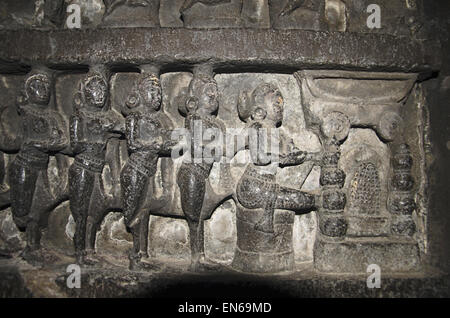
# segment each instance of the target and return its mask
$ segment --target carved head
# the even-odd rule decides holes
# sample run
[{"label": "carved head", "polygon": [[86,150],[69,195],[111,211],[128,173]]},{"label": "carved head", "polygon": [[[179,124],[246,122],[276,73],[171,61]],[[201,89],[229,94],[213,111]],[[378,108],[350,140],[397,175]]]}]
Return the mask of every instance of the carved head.
[{"label": "carved head", "polygon": [[189,86],[189,96],[186,103],[186,108],[188,112],[196,111],[200,111],[208,114],[212,114],[217,111],[219,106],[218,95],[218,90],[217,83],[213,77],[209,75],[203,74],[197,74],[192,80]]},{"label": "carved head", "polygon": [[284,99],[279,89],[272,84],[264,83],[255,88],[255,89],[249,97],[245,91],[241,94],[238,105],[238,111],[242,120],[247,121],[250,119],[258,121],[267,120],[271,122],[276,126],[282,123],[284,107]]},{"label": "carved head", "polygon": [[99,108],[103,108],[107,100],[108,94],[108,85],[106,80],[103,76],[98,73],[94,73],[89,75],[86,77],[82,86],[82,92],[84,96],[84,99],[88,106]]},{"label": "carved head", "polygon": [[48,74],[41,73],[30,75],[27,79],[25,83],[25,91],[26,97],[29,102],[38,104],[42,105],[46,105],[49,103],[51,94],[50,79]]},{"label": "carved head", "polygon": [[129,95],[126,103],[129,108],[134,108],[138,106],[142,105],[151,109],[152,110],[156,111],[161,107],[162,96],[160,80],[156,74],[151,73],[143,76],[141,80],[137,83],[132,93]]}]

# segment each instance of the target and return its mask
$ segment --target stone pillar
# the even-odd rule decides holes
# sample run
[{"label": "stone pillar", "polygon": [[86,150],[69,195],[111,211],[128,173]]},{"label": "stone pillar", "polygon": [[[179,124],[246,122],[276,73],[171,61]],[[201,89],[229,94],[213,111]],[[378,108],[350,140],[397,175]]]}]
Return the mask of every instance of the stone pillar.
[{"label": "stone pillar", "polygon": [[320,183],[322,191],[322,205],[318,215],[320,234],[326,237],[333,238],[336,240],[340,240],[344,239],[347,231],[347,222],[344,215],[344,210],[346,202],[346,195],[342,190],[345,180],[345,175],[344,171],[338,168],[338,164],[340,157],[339,145],[335,145],[327,145],[327,148],[324,153],[320,179]]},{"label": "stone pillar", "polygon": [[414,180],[411,174],[411,170],[413,161],[408,144],[402,144],[397,147],[392,159],[392,175],[390,196],[388,202],[388,206],[389,210],[392,214],[391,230],[393,235],[412,237],[416,231],[416,227],[412,218],[412,214],[416,207],[413,190],[414,184]]}]

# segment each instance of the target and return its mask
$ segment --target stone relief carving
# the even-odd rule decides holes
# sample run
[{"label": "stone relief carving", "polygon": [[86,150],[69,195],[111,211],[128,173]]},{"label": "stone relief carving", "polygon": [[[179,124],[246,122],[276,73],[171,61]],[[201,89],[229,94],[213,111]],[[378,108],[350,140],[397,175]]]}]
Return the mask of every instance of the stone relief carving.
[{"label": "stone relief carving", "polygon": [[412,219],[412,215],[416,207],[414,196],[414,180],[411,174],[411,170],[413,162],[409,147],[407,144],[400,144],[395,151],[392,160],[392,176],[391,187],[392,189],[388,204],[389,209],[393,216],[392,232],[397,235],[412,236],[416,231],[416,226],[414,220]]},{"label": "stone relief carving", "polygon": [[354,208],[360,211],[360,213],[374,214],[378,212],[380,207],[380,182],[378,173],[378,169],[375,163],[369,161],[367,162],[360,163],[352,180],[349,199],[350,203],[350,208]]},{"label": "stone relief carving", "polygon": [[[287,146],[285,137],[279,137],[281,151],[278,162],[269,158],[262,158],[259,152],[251,151],[253,162],[248,165],[236,187],[238,240],[233,265],[237,269],[245,271],[270,272],[274,271],[287,270],[293,266],[292,237],[293,216],[287,213],[275,215],[276,209],[289,210],[304,213],[317,207],[318,197],[313,194],[281,186],[276,181],[276,171],[279,166],[292,165],[299,165],[308,160],[318,160],[320,154],[309,154],[296,148],[292,142]],[[262,130],[274,130],[282,123],[284,100],[279,89],[268,83],[262,83],[249,95],[246,91],[241,95],[238,106],[238,111],[241,119],[247,122],[247,127],[256,129],[254,139],[262,138]],[[260,140],[252,140],[250,135],[249,143],[258,145],[262,144]]]},{"label": "stone relief carving", "polygon": [[368,33],[383,33],[397,35],[407,35],[419,38],[423,37],[423,10],[421,2],[380,0],[377,2],[383,13],[383,29],[369,29],[366,25],[367,14],[363,14],[371,2],[367,0],[290,0],[149,0],[44,0],[28,1],[4,0],[6,8],[0,16],[0,29],[16,29],[33,27],[43,29],[65,29],[68,15],[66,11],[67,5],[78,4],[81,10],[81,28],[112,27],[146,27],[227,28],[259,28],[292,29]]},{"label": "stone relief carving", "polygon": [[[383,198],[381,188],[387,188],[387,184],[383,185],[379,181],[387,182],[387,178],[379,179],[379,167],[387,165],[379,160],[368,163],[367,161],[355,162],[350,155],[345,155],[346,162],[340,163],[342,144],[353,129],[362,127],[374,130],[378,136],[373,138],[370,146],[361,149],[362,153],[355,153],[360,159],[381,158],[382,152],[376,153],[378,147],[374,147],[379,139],[390,145],[403,139],[403,128],[400,111],[415,81],[415,76],[392,74],[385,77],[372,73],[351,73],[328,71],[303,71],[295,74],[303,91],[303,105],[309,128],[314,130],[321,138],[325,151],[320,180],[323,194],[323,208],[319,212],[319,226],[321,234],[316,241],[315,256],[319,259],[318,268],[323,271],[361,271],[362,267],[357,251],[360,246],[364,246],[364,250],[372,254],[371,261],[378,264],[383,263],[385,267],[393,269],[397,265],[391,261],[396,255],[381,255],[375,236],[390,236],[390,244],[396,245],[390,252],[398,248],[411,262],[404,268],[418,268],[418,242],[396,240],[393,235],[403,232],[411,234],[414,222],[408,220],[403,222],[399,221],[399,225],[389,229],[389,219],[381,207],[385,204],[379,203],[378,216],[370,216],[369,210],[355,201],[369,199],[363,192],[370,193],[370,200],[376,202]],[[401,191],[411,190],[411,180],[407,169],[393,176],[392,188]],[[349,187],[350,205],[347,209],[345,195],[340,189],[344,187],[346,174],[339,166],[346,167],[353,166],[354,171]],[[347,255],[338,261],[329,256],[339,252]],[[402,159],[397,159],[407,162],[407,151],[403,145]],[[355,237],[354,241],[343,241],[347,237]],[[379,94],[375,91],[385,88],[384,94]],[[371,107],[370,111],[359,113],[367,107]],[[375,83],[380,86],[376,88],[368,88]],[[352,98],[347,98],[351,89],[353,91]],[[357,211],[366,213],[366,216],[358,215]],[[357,91],[361,92],[364,96],[358,96]],[[363,190],[368,186],[371,190]],[[326,202],[331,198],[334,202]],[[329,210],[334,207],[337,211]],[[328,195],[330,189],[332,194]]]},{"label": "stone relief carving", "polygon": [[[66,176],[67,162],[57,153],[63,151],[67,148],[69,140],[66,131],[67,123],[55,108],[54,99],[54,73],[45,68],[36,67],[28,76],[25,82],[23,93],[18,97],[18,109],[22,125],[20,150],[14,160],[9,167],[9,181],[11,189],[11,208],[14,221],[18,227],[26,231],[27,246],[23,253],[23,257],[29,262],[37,264],[45,261],[45,254],[40,247],[41,230],[46,227],[49,213],[67,198]],[[56,155],[61,173],[61,181],[53,190],[50,184],[47,171],[50,153]]]},{"label": "stone relief carving", "polygon": [[[79,89],[74,98],[74,112],[70,119],[70,142],[72,150],[75,155],[75,159],[69,170],[70,198],[70,206],[73,217],[76,223],[74,238],[75,249],[77,254],[77,261],[81,264],[90,264],[95,262],[95,244],[96,234],[104,217],[115,204],[110,201],[117,200],[121,196],[117,194],[118,185],[114,187],[116,194],[111,198],[105,191],[101,174],[106,163],[106,150],[108,143],[117,138],[124,132],[124,121],[122,117],[110,109],[109,100],[109,72],[104,66],[93,66],[90,71],[82,81]],[[115,171],[113,180],[118,180],[118,170],[111,162],[111,170]]]},{"label": "stone relief carving", "polygon": [[336,31],[345,32],[347,27],[347,20],[346,5],[343,1],[339,0],[325,0],[325,20],[327,21],[329,30],[332,31]]},{"label": "stone relief carving", "polygon": [[130,269],[144,269],[146,264],[141,261],[142,257],[147,258],[148,254],[147,250],[148,230],[150,210],[155,210],[155,205],[145,206],[146,197],[154,197],[153,183],[150,179],[155,177],[159,156],[171,154],[171,147],[175,146],[171,139],[169,126],[170,120],[164,113],[159,111],[162,99],[161,86],[159,78],[159,72],[156,68],[144,66],[140,77],[126,102],[126,107],[123,111],[126,116],[126,136],[128,148],[130,155],[128,160],[121,172],[121,179],[123,210],[125,217],[126,224],[131,230],[133,237],[133,250],[130,254]]},{"label": "stone relief carving", "polygon": [[298,29],[321,30],[321,17],[320,12],[323,11],[321,1],[301,0],[272,0],[269,2],[271,13],[271,22],[273,27],[279,29]]},{"label": "stone relief carving", "polygon": [[[212,189],[208,179],[214,162],[220,160],[217,154],[211,152],[212,158],[205,158],[200,163],[196,163],[194,156],[199,150],[195,148],[198,142],[194,133],[195,125],[202,125],[203,129],[215,129],[221,133],[225,133],[225,125],[216,116],[219,107],[217,83],[213,77],[212,69],[208,66],[198,66],[194,71],[193,78],[189,86],[188,93],[188,97],[185,104],[180,105],[180,112],[186,115],[185,127],[191,134],[191,140],[190,144],[192,148],[188,152],[189,156],[179,169],[177,177],[177,183],[180,189],[180,197],[182,209],[188,223],[190,233],[192,258],[191,267],[194,270],[199,270],[210,265],[205,262],[204,245],[204,220],[209,219],[213,211],[210,204],[218,204],[222,198],[218,200],[214,198],[217,194]],[[208,145],[202,143],[201,153],[205,153],[205,149]]]},{"label": "stone relief carving", "polygon": [[[382,124],[385,113],[398,115],[415,77],[402,74],[318,71],[303,71],[295,74],[302,92],[301,105],[308,129],[317,135],[322,149],[316,152],[300,151],[284,132],[283,117],[285,100],[280,87],[262,78],[245,85],[246,90],[233,96],[222,96],[210,65],[197,66],[185,84],[171,83],[181,93],[180,98],[165,95],[161,85],[158,66],[142,65],[125,90],[110,91],[111,70],[101,65],[93,65],[87,74],[82,77],[73,99],[74,107],[70,120],[54,108],[54,71],[37,67],[27,77],[24,95],[18,104],[23,131],[17,131],[1,120],[2,138],[1,149],[9,153],[20,152],[9,166],[9,175],[5,175],[6,164],[4,155],[0,156],[1,206],[12,205],[14,219],[19,226],[26,228],[28,244],[23,257],[33,264],[44,263],[49,256],[39,249],[39,233],[50,213],[66,199],[75,223],[73,242],[79,264],[101,266],[102,260],[95,254],[97,233],[106,214],[113,211],[123,213],[124,221],[116,212],[113,225],[104,225],[111,233],[121,226],[130,230],[132,241],[129,245],[129,269],[136,271],[157,269],[158,260],[149,257],[148,237],[156,237],[150,230],[157,233],[160,229],[148,219],[153,216],[186,220],[191,254],[191,271],[217,271],[224,267],[209,260],[205,252],[205,236],[217,236],[212,227],[205,231],[205,221],[216,223],[228,214],[212,218],[219,211],[235,209],[235,216],[228,226],[235,226],[236,246],[230,269],[247,272],[277,272],[294,269],[293,235],[295,214],[317,211],[318,232],[313,255],[321,260],[317,270],[360,271],[355,262],[355,246],[362,244],[375,253],[374,261],[383,261],[372,238],[382,236],[393,246],[389,253],[401,250],[404,257],[410,261],[401,271],[416,268],[417,243],[413,237],[414,194],[412,189],[411,168],[412,160],[406,145],[397,149],[392,158],[392,176],[387,176],[390,144],[402,138],[401,126],[385,128]],[[252,161],[236,170],[229,164],[222,161],[224,156],[213,153],[210,161],[197,163],[194,156],[196,149],[188,149],[177,166],[169,156],[176,143],[171,134],[175,128],[185,128],[192,133],[197,120],[205,128],[214,128],[224,133],[230,124],[240,118],[244,122],[239,128],[279,133],[276,142],[280,143],[278,160],[255,152],[251,145],[265,143],[261,134],[247,136],[245,145]],[[310,192],[301,189],[307,176],[289,186],[283,185],[277,177],[280,167],[308,165],[307,175],[317,166],[319,191]],[[57,184],[48,180],[49,155],[56,158],[60,178]],[[120,107],[123,116],[111,108],[112,92],[126,92]],[[341,247],[347,256],[341,264],[334,264],[336,257],[324,258],[337,252]],[[232,98],[237,108],[221,110],[218,105],[222,100],[231,105]],[[103,169],[110,171],[108,186],[104,184]],[[178,111],[160,109],[163,94],[167,106]],[[231,158],[245,149],[236,146],[231,153]],[[26,171],[28,177],[19,181],[20,171]],[[125,142],[128,154],[118,150]],[[396,236],[406,236],[410,241],[397,240]],[[333,94],[327,93],[326,87],[336,88]],[[75,157],[68,170],[68,157]],[[372,107],[370,117],[363,112]],[[390,89],[386,90],[385,81],[390,81]],[[207,142],[202,144],[202,151],[209,146]],[[2,112],[10,111],[11,107],[3,107]],[[237,205],[230,209],[230,199]],[[192,134],[191,147],[197,138]],[[225,80],[221,78],[220,85],[227,85]],[[360,86],[367,90],[362,95]]]},{"label": "stone relief carving", "polygon": [[114,27],[131,27],[135,26],[146,27],[157,27],[160,25],[159,20],[159,8],[160,4],[158,0],[103,0],[105,7],[105,12],[103,16],[103,25]]}]

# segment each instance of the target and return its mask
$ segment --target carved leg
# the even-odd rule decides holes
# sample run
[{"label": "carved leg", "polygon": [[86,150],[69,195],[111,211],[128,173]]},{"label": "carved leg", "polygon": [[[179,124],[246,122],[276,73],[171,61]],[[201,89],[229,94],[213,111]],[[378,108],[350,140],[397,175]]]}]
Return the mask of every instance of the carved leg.
[{"label": "carved leg", "polygon": [[178,176],[178,184],[180,188],[180,196],[182,208],[187,220],[190,232],[191,252],[191,269],[197,271],[199,267],[201,256],[204,255],[203,232],[202,230],[203,226],[203,221],[201,218],[201,212],[205,193],[206,181],[203,175],[198,174],[183,167],[181,167]]},{"label": "carved leg", "polygon": [[75,214],[72,212],[75,222],[76,223],[74,237],[74,243],[75,249],[77,256],[77,262],[81,264],[84,262],[85,251],[84,249],[85,245],[84,243],[87,218],[88,217],[84,215],[80,215],[77,217],[74,216]]},{"label": "carved leg", "polygon": [[274,215],[274,208],[269,204],[264,208],[264,212],[262,218],[255,225],[255,230],[262,232],[269,233],[274,233],[274,225],[273,221]]},{"label": "carved leg", "polygon": [[300,191],[298,190],[284,187],[280,187],[275,204],[275,209],[282,209],[291,210],[296,212],[305,213],[309,212],[317,206],[318,198],[314,194]]},{"label": "carved leg", "polygon": [[269,233],[274,233],[274,215],[277,198],[279,194],[279,186],[275,184],[270,184],[270,188],[265,194],[266,200],[265,204],[263,208],[264,212],[262,217],[255,225],[255,230],[262,232]]},{"label": "carved leg", "polygon": [[282,209],[291,210],[297,212],[308,212],[316,206],[316,199],[314,195],[303,192],[293,189],[282,187],[276,192],[276,199],[274,202],[273,198],[270,198],[268,203],[264,209],[264,213],[262,219],[255,225],[255,229],[262,232],[269,233],[274,233],[274,224],[273,222],[275,209]]},{"label": "carved leg", "polygon": [[14,217],[21,217],[25,216],[29,214],[35,190],[36,183],[38,176],[39,171],[23,164],[15,160],[11,165],[9,169],[9,173],[11,188],[11,204],[12,212]]},{"label": "carved leg", "polygon": [[70,207],[72,215],[76,223],[76,228],[74,236],[74,243],[77,256],[77,261],[82,264],[83,262],[86,244],[86,227],[91,195],[92,194],[95,177],[94,173],[83,168],[74,163],[69,170],[69,180],[70,202]]},{"label": "carved leg", "polygon": [[39,266],[45,262],[45,257],[40,249],[41,230],[37,221],[32,220],[27,223],[26,230],[27,247],[26,247],[21,256],[26,261],[30,264],[35,266]]},{"label": "carved leg", "polygon": [[190,220],[188,218],[188,223],[190,234],[191,259],[191,270],[195,271],[198,270],[201,254],[200,256],[199,235],[199,223],[198,221]]},{"label": "carved leg", "polygon": [[26,234],[27,240],[27,245],[29,249],[29,251],[34,251],[39,249],[40,247],[41,232],[37,221],[32,221],[27,224]]},{"label": "carved leg", "polygon": [[131,233],[133,237],[133,248],[129,255],[130,261],[130,269],[133,270],[146,268],[146,266],[141,262],[142,256],[148,257],[147,246],[148,248],[148,224],[150,215],[148,211],[144,211],[144,204],[146,196],[152,194],[152,185],[147,175],[141,172],[135,167],[127,163],[123,169],[121,175],[122,199],[126,225],[130,228]]},{"label": "carved leg", "polygon": [[4,154],[1,150],[0,152],[0,185],[2,185],[4,181],[5,177],[5,167]]},{"label": "carved leg", "polygon": [[5,170],[4,153],[0,151],[0,209],[2,209],[9,205],[11,200],[10,197],[10,192],[7,185],[5,183],[4,185],[5,174]]},{"label": "carved leg", "polygon": [[139,232],[140,236],[140,247],[139,252],[143,257],[148,258],[148,226],[150,217],[150,213],[144,213],[144,215],[141,221],[139,226],[140,230]]}]

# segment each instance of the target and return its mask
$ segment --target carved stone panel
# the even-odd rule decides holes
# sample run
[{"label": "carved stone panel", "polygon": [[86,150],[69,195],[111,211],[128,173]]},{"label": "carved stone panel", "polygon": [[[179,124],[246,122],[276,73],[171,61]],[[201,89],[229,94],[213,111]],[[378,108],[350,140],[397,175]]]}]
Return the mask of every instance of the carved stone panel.
[{"label": "carved stone panel", "polygon": [[[434,98],[427,89],[443,67],[434,42],[426,40],[425,2],[417,0],[378,1],[382,14],[382,28],[371,28],[368,22],[370,0],[44,0],[20,1],[4,0],[0,15],[0,88],[0,297],[4,294],[2,287],[26,286],[36,296],[105,296],[155,294],[173,281],[188,279],[257,278],[272,286],[289,285],[289,294],[334,278],[359,291],[354,278],[365,276],[370,265],[376,264],[394,285],[406,279],[429,281],[438,234],[434,232],[435,195],[430,189],[433,161],[446,157],[431,148],[428,102]],[[68,266],[82,269],[83,290],[74,290],[67,284]],[[17,272],[19,284],[9,284],[11,270]],[[319,288],[318,295],[328,286],[341,286],[332,282]]]}]

